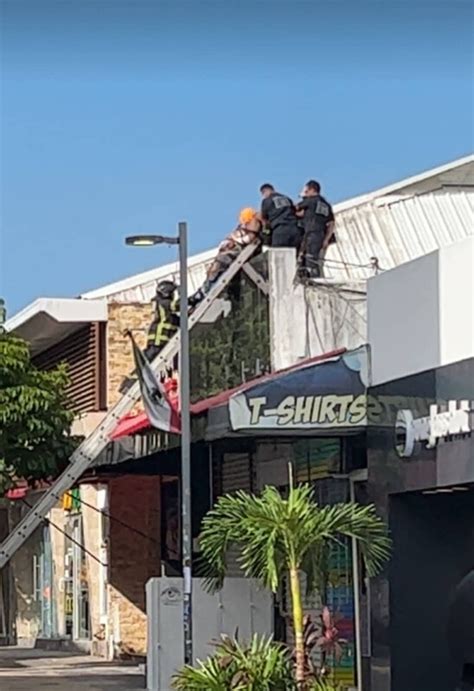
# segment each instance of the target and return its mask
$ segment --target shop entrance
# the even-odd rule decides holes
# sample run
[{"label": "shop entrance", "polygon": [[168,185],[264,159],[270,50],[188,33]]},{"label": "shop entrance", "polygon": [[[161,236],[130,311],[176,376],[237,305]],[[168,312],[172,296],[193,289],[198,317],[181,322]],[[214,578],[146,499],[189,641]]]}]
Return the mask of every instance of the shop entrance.
[{"label": "shop entrance", "polygon": [[66,636],[76,641],[89,640],[91,636],[90,627],[89,594],[85,551],[79,546],[83,544],[82,516],[78,514],[70,514],[66,524],[64,591],[64,602],[65,632]]},{"label": "shop entrance", "polygon": [[433,691],[443,691],[456,688],[460,671],[451,656],[446,630],[450,597],[456,585],[472,567],[472,556],[474,549],[474,491],[465,488],[452,491],[446,490],[436,493],[409,493],[390,497],[390,524],[393,540],[393,554],[390,564],[390,610],[391,614],[390,641],[392,657],[392,691],[419,691],[424,688]]}]

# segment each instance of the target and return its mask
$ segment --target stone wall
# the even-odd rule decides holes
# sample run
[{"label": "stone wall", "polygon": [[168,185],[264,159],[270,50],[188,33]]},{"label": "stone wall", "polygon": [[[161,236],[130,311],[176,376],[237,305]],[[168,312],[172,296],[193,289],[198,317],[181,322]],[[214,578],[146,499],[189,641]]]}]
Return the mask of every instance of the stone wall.
[{"label": "stone wall", "polygon": [[119,388],[122,381],[134,368],[132,351],[130,339],[123,332],[130,330],[140,347],[145,346],[147,329],[152,319],[153,310],[151,304],[136,303],[124,304],[111,302],[108,308],[107,343],[107,367],[108,371],[107,402],[109,408],[120,398]]},{"label": "stone wall", "polygon": [[[41,619],[41,609],[39,600],[35,599],[34,566],[34,558],[40,558],[44,526],[40,525],[35,531],[15,554],[10,562],[14,598],[15,602],[11,603],[14,614],[13,625],[13,633],[18,641],[34,641],[40,633]],[[9,522],[10,530],[19,523],[29,509],[22,501],[12,501],[9,506]],[[29,503],[34,504],[41,498],[41,493],[29,493],[28,498]]]},{"label": "stone wall", "polygon": [[[109,609],[108,613],[110,633],[113,637],[115,656],[146,655],[146,617],[145,586],[150,577],[160,575],[160,478],[156,476],[140,476],[128,475],[114,478],[109,482],[109,508],[111,519],[109,525],[109,576],[108,595]],[[120,518],[120,522],[113,520],[114,517]]]}]

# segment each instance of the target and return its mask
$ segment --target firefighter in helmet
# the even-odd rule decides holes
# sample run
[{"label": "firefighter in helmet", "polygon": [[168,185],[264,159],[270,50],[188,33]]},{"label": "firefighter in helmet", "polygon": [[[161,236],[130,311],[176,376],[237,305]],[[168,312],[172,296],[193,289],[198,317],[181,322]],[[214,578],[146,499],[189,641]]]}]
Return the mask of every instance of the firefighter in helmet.
[{"label": "firefighter in helmet", "polygon": [[179,315],[179,299],[177,287],[173,281],[169,280],[164,280],[157,284],[155,297],[151,300],[154,302],[154,317],[148,331],[146,348],[144,352],[148,360],[152,360],[162,349],[166,345],[179,329],[180,322]]},{"label": "firefighter in helmet", "polygon": [[[154,316],[151,324],[148,330],[146,347],[144,353],[148,360],[152,361],[178,331],[180,323],[179,314],[179,303],[178,288],[174,282],[170,280],[163,280],[157,284],[155,296],[151,299],[154,304]],[[119,389],[120,393],[124,394],[135,382],[135,372],[124,379]]]}]

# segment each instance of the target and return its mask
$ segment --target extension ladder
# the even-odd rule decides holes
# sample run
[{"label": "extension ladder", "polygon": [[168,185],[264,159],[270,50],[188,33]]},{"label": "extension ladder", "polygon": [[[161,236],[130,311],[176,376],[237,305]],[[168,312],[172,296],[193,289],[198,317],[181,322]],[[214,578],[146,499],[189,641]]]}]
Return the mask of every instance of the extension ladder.
[{"label": "extension ladder", "polygon": [[[140,398],[140,388],[138,380],[118,401],[108,412],[103,420],[96,428],[78,447],[71,456],[69,465],[45,493],[35,506],[31,508],[21,521],[6,538],[0,546],[0,570],[4,567],[16,552],[43,521],[49,512],[61,498],[78,480],[110,442],[110,435],[121,418],[131,411]],[[253,244],[244,248],[240,254],[216,282],[208,293],[189,316],[189,330],[203,317],[210,306],[219,296],[236,274],[246,263],[256,251],[258,244]],[[164,369],[180,350],[180,331],[175,335],[151,363],[152,371],[158,372]]]}]

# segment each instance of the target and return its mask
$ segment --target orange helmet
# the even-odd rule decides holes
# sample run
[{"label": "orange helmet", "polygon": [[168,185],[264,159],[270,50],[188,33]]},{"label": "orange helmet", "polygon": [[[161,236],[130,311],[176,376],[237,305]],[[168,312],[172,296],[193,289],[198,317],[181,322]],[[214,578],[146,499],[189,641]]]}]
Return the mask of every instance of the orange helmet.
[{"label": "orange helmet", "polygon": [[246,207],[240,211],[239,217],[239,221],[241,224],[245,224],[250,222],[255,219],[257,215],[257,211],[252,208],[248,207]]}]

